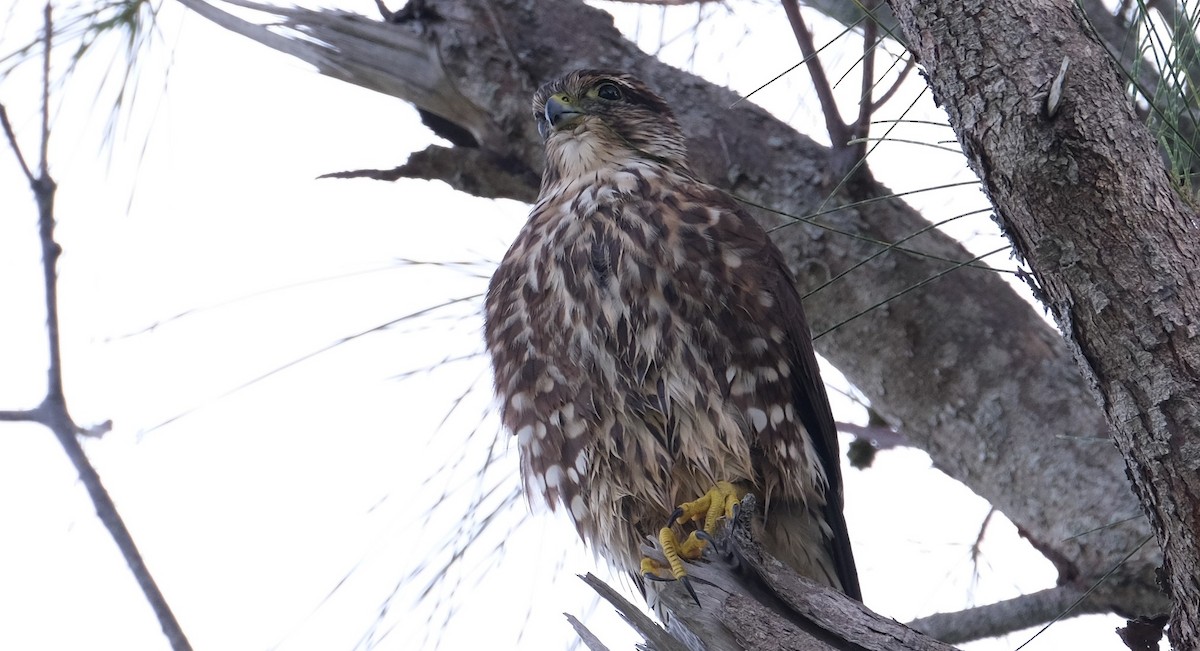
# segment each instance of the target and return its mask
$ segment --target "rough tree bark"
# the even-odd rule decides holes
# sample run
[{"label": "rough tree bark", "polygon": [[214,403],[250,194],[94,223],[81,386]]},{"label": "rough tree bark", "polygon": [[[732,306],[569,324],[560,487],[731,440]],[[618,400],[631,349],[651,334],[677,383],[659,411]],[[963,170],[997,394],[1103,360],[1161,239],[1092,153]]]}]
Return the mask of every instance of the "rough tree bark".
[{"label": "rough tree bark", "polygon": [[1164,556],[1162,583],[1174,600],[1169,637],[1175,649],[1200,649],[1200,217],[1172,183],[1148,131],[1139,123],[1124,89],[1126,82],[1072,3],[1044,0],[890,0],[936,94],[1019,253],[1028,261],[1036,282],[1100,400],[1138,496],[1148,514]]},{"label": "rough tree bark", "polygon": [[[1115,15],[1103,0],[1074,0],[1084,11],[1088,23],[1123,70],[1134,76],[1140,95],[1178,111],[1197,111],[1197,95],[1179,82],[1173,71],[1161,73],[1156,62],[1166,58],[1166,52],[1158,51],[1144,52],[1143,37],[1139,32],[1145,26],[1130,22],[1127,15]],[[1155,28],[1169,35],[1158,40],[1159,47],[1169,44],[1182,68],[1188,72],[1182,77],[1191,80],[1200,78],[1200,38],[1193,32],[1191,12],[1184,12],[1175,0],[1151,0],[1137,5],[1143,21],[1152,12],[1159,22]],[[838,0],[808,0],[804,3],[845,25],[861,25],[868,16],[863,3]],[[880,4],[870,11],[870,17],[880,25],[880,31],[908,46],[902,28],[888,5]],[[1200,169],[1196,148],[1177,147],[1170,155],[1176,158],[1176,169],[1187,170],[1193,177]],[[1195,119],[1171,119],[1170,124],[1178,141],[1195,144],[1197,140]],[[1151,110],[1146,117],[1162,125],[1164,121]]]},{"label": "rough tree bark", "polygon": [[[801,577],[782,562],[766,554],[750,534],[750,519],[758,507],[752,494],[744,499],[736,520],[718,531],[706,563],[688,565],[698,602],[677,584],[668,584],[658,596],[656,607],[665,614],[666,630],[609,587],[590,575],[583,579],[616,608],[655,651],[954,651],[952,647],[871,611],[861,603],[835,590]],[[579,622],[572,622],[584,641],[595,638]],[[608,651],[597,643],[588,643],[589,651]],[[657,555],[657,548],[646,547],[647,555]]]},{"label": "rough tree bark", "polygon": [[[950,263],[973,258],[958,244],[934,230],[905,244],[935,258],[892,251],[805,299],[816,333],[945,271],[953,272],[861,316],[816,341],[819,352],[840,368],[881,413],[931,455],[936,465],[1000,508],[1058,568],[1061,594],[1080,595],[1150,534],[1144,518],[1125,522],[1096,535],[1075,535],[1135,516],[1139,508],[1125,478],[1123,460],[1107,441],[1108,427],[1059,336],[994,273]],[[390,175],[440,179],[468,192],[530,201],[535,195],[543,157],[527,106],[537,85],[574,67],[605,66],[630,70],[659,90],[676,109],[686,133],[709,136],[690,141],[693,164],[704,177],[738,195],[793,215],[803,215],[823,204],[843,208],[819,218],[824,225],[877,241],[898,241],[929,224],[862,170],[825,203],[851,164],[746,101],[729,108],[737,98],[731,92],[659,62],[620,36],[608,15],[577,0],[449,0],[425,5],[434,13],[396,14],[391,23],[340,12],[275,7],[239,0],[235,4],[265,12],[276,25],[269,29],[233,16],[202,0],[180,0],[184,5],[227,28],[309,62],[324,74],[401,98],[422,110],[427,122],[457,146],[433,146],[414,155]],[[777,238],[805,292],[880,250],[872,242],[765,215]],[[1158,556],[1148,545],[1075,612],[1163,613],[1168,605],[1153,581]],[[995,615],[1013,630],[1047,621],[1058,612],[1030,612],[1018,598],[1009,615]]]}]

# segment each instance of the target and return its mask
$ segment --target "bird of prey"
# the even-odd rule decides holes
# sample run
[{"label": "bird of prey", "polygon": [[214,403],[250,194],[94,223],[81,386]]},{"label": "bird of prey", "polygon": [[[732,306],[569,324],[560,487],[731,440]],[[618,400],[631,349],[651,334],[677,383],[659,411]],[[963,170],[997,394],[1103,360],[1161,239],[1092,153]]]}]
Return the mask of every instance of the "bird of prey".
[{"label": "bird of prey", "polygon": [[[616,71],[578,70],[543,86],[533,98],[533,116],[544,139],[546,162],[539,198],[528,220],[492,278],[486,300],[485,331],[503,423],[517,438],[526,493],[567,511],[583,540],[620,569],[670,579],[643,562],[640,547],[647,534],[655,534],[686,557],[697,557],[704,543],[693,534],[681,543],[675,533],[703,518],[711,497],[718,516],[749,491],[764,505],[753,531],[765,550],[803,575],[862,599],[844,519],[836,432],[799,297],[782,255],[761,227],[732,197],[697,178],[688,166],[684,136],[668,104],[634,76]],[[672,564],[671,574],[680,579],[684,570]]]}]

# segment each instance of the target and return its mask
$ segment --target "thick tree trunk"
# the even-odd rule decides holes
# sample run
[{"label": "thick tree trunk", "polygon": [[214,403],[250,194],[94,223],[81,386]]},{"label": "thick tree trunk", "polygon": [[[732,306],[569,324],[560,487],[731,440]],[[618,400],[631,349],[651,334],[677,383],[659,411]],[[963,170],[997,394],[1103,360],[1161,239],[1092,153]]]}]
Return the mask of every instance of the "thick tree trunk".
[{"label": "thick tree trunk", "polygon": [[1164,555],[1163,585],[1174,599],[1170,636],[1174,649],[1200,649],[1200,218],[1171,182],[1147,130],[1138,121],[1124,91],[1125,80],[1083,22],[1073,3],[1047,0],[891,0],[893,8],[935,92],[1018,251],[1028,261],[1046,302],[1072,346],[1078,363],[1093,384]]},{"label": "thick tree trunk", "polygon": [[[994,273],[947,263],[972,259],[970,252],[935,230],[905,244],[936,258],[896,252],[883,255],[805,300],[816,333],[948,270],[954,271],[820,337],[816,346],[916,445],[929,452],[937,466],[995,504],[1054,562],[1067,589],[1087,588],[1150,534],[1145,520],[1126,522],[1096,535],[1076,535],[1125,519],[1139,510],[1129,489],[1121,456],[1106,441],[1109,429],[1059,336]],[[576,0],[463,0],[426,3],[438,13],[393,24],[335,11],[318,12],[236,2],[265,12],[280,25],[271,30],[241,20],[201,0],[180,0],[186,6],[228,28],[314,64],[322,73],[399,97],[428,113],[430,124],[461,146],[430,148],[413,156],[392,175],[442,179],[467,192],[531,200],[536,194],[543,153],[529,112],[529,98],[540,83],[577,67],[604,66],[629,70],[647,81],[669,100],[688,134],[694,167],[710,181],[741,196],[793,215],[805,215],[824,203],[851,165],[746,101],[732,106],[735,94],[657,61],[620,36],[608,15]],[[880,250],[873,241],[895,242],[929,225],[900,200],[880,199],[891,192],[862,173],[842,186],[826,206],[847,206],[817,221],[866,240],[803,225],[787,225],[774,233],[806,292]],[[1147,545],[1082,611],[1162,612],[1166,606],[1153,581],[1158,555]],[[766,214],[772,227],[789,221]]]}]

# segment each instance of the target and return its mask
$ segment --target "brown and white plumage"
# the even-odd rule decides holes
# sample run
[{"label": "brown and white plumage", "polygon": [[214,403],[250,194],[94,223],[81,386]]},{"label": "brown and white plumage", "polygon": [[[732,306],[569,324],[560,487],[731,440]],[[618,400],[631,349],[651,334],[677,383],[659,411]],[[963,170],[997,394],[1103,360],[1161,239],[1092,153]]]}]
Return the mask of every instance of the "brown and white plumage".
[{"label": "brown and white plumage", "polygon": [[540,194],[530,218],[493,277],[486,303],[486,335],[504,424],[517,436],[526,491],[568,511],[584,540],[621,569],[637,571],[641,541],[664,525],[675,506],[702,494],[722,479],[755,492],[766,506],[758,537],[768,551],[805,575],[861,598],[843,516],[836,434],[799,298],[781,255],[760,226],[727,194],[696,179],[687,166],[685,140],[667,104],[633,76],[612,71],[580,70],[542,87],[534,97],[533,113],[545,138],[547,162]]}]

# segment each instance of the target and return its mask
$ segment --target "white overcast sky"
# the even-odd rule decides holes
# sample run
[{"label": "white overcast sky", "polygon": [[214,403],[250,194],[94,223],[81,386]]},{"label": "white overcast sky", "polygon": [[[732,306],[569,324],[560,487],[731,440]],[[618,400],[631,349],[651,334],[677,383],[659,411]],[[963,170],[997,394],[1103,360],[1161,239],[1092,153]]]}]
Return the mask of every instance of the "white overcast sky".
[{"label": "white overcast sky", "polygon": [[[516,504],[466,557],[454,582],[417,603],[426,578],[419,565],[452,553],[456,528],[517,487],[513,450],[502,436],[488,475],[476,477],[495,440],[488,371],[481,350],[478,295],[528,210],[515,202],[475,200],[440,183],[315,180],[322,173],[368,167],[391,168],[435,140],[406,103],[319,76],[305,65],[226,32],[166,1],[152,47],[144,52],[133,107],[104,144],[112,99],[94,92],[116,49],[104,42],[54,94],[53,174],[58,183],[62,338],[69,406],[81,425],[113,420],[112,433],[84,445],[196,649],[412,649],[441,640],[442,648],[554,649],[572,638],[561,612],[587,614],[595,602],[574,575],[598,569],[567,522]],[[52,434],[33,424],[0,424],[0,649],[165,649],[167,643]],[[1053,585],[1054,572],[1002,517],[992,519],[977,567],[968,554],[989,507],[933,468],[924,453],[902,450],[883,453],[870,471],[846,470],[847,513],[868,606],[899,620],[993,601]],[[698,10],[617,7],[619,27],[667,60],[746,93],[799,58],[777,3],[732,2],[736,14],[709,5],[698,45],[689,33]],[[45,355],[35,208],[7,144],[0,153],[0,410],[33,407],[43,394]],[[959,158],[937,150],[897,144],[881,148],[872,169],[898,191],[970,178]],[[38,120],[36,68],[28,66],[0,82],[0,93],[30,158],[36,157]],[[817,111],[806,76],[797,71],[754,99],[820,140]],[[1026,649],[1122,648],[1111,631],[1119,620],[1092,617],[1059,624]],[[38,3],[10,0],[0,32],[0,54],[29,39],[40,21]],[[980,193],[920,196],[918,206],[933,220],[984,206]],[[590,621],[614,649],[629,649],[631,637],[602,605]],[[991,223],[982,218],[955,227],[979,251],[996,248]],[[337,341],[429,307],[467,299],[314,355]],[[1022,632],[968,649],[1013,649],[1030,636]],[[893,101],[895,115],[922,90],[917,79]],[[855,63],[857,53],[829,58],[834,79]],[[862,422],[861,410],[838,398],[838,418]],[[923,96],[918,117],[944,119]],[[919,138],[953,140],[949,131],[930,130]],[[372,14],[366,0],[345,8]]]}]

